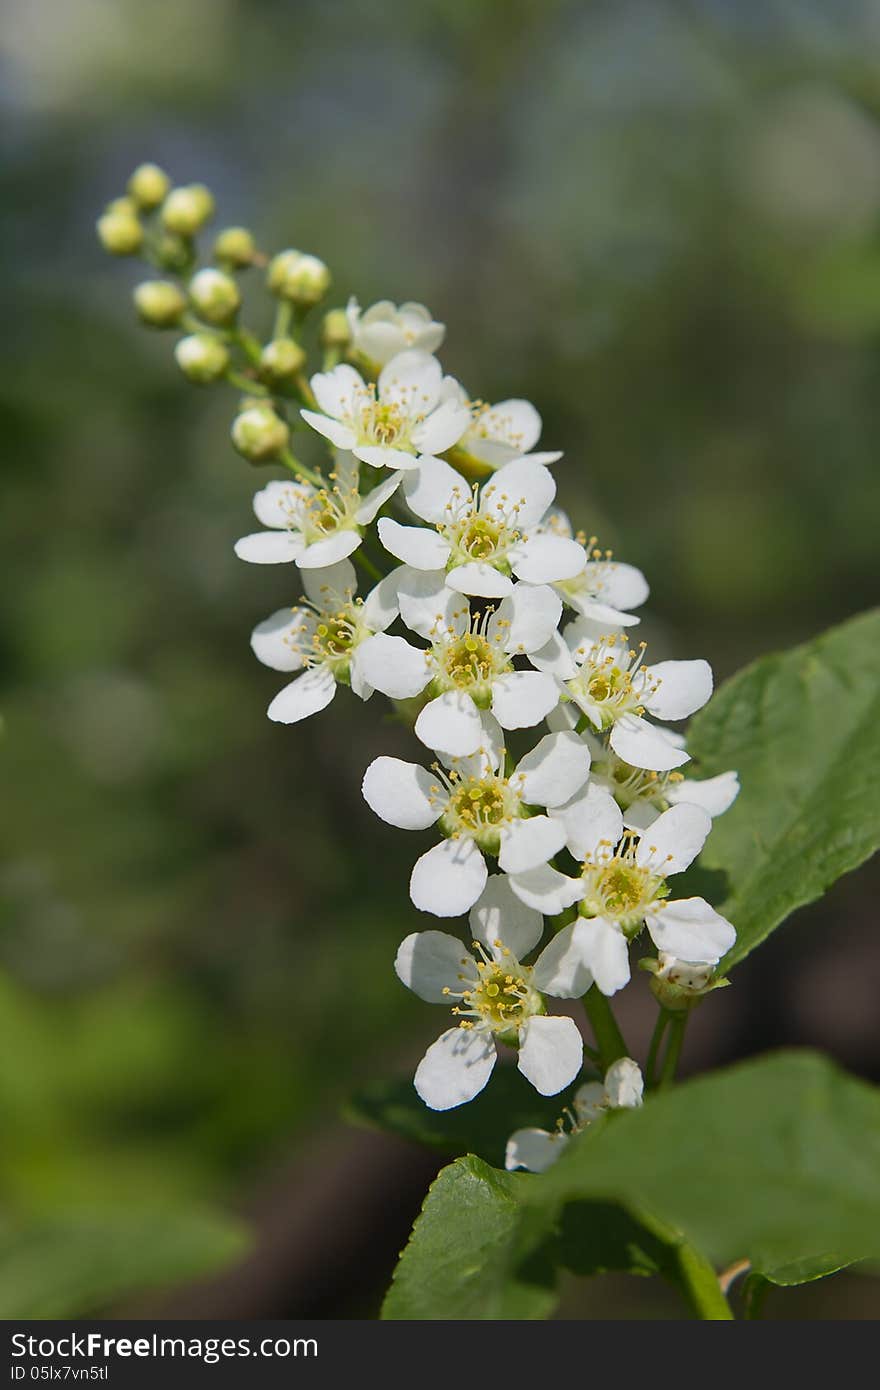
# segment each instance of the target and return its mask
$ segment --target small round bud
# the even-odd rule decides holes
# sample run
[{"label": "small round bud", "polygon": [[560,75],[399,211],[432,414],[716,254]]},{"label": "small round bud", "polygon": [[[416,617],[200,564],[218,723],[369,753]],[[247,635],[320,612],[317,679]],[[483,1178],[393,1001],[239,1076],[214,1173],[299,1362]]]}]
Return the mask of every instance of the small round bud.
[{"label": "small round bud", "polygon": [[260,462],[272,458],[287,445],[289,438],[288,426],[269,405],[261,404],[248,407],[236,417],[232,427],[232,441],[237,451],[252,462]]},{"label": "small round bud", "polygon": [[259,367],[260,376],[272,385],[281,385],[293,380],[306,364],[307,356],[303,348],[292,339],[282,338],[269,343],[262,351]]},{"label": "small round bud", "polygon": [[214,200],[212,194],[203,184],[193,184],[172,189],[165,200],[161,212],[162,223],[167,230],[182,236],[190,237],[199,232],[212,216],[214,211]]},{"label": "small round bud", "polygon": [[252,264],[256,251],[256,246],[253,236],[247,229],[240,227],[229,227],[219,233],[214,243],[213,256],[218,262],[232,269],[242,269]]},{"label": "small round bud", "polygon": [[[102,245],[107,252],[114,255],[127,256],[136,254],[141,248],[144,237],[144,230],[135,212],[120,208],[116,210],[109,210],[97,221],[97,232]],[[122,203],[128,200],[117,200]]]},{"label": "small round bud", "polygon": [[135,170],[128,182],[128,192],[141,209],[148,211],[160,205],[170,189],[170,178],[160,167],[153,163],[143,163]]},{"label": "small round bud", "polygon": [[324,347],[343,349],[350,345],[351,335],[348,317],[344,309],[338,308],[329,311],[323,318],[321,332],[321,342]]},{"label": "small round bud", "polygon": [[214,268],[207,268],[198,272],[189,284],[189,296],[192,304],[202,318],[211,323],[222,324],[229,322],[235,315],[240,305],[241,299],[238,286],[233,278],[225,272]]},{"label": "small round bud", "polygon": [[326,294],[332,280],[327,265],[316,257],[290,249],[278,254],[270,263],[267,276],[267,285],[272,292],[302,308],[312,307]]},{"label": "small round bud", "polygon": [[105,214],[110,214],[127,215],[133,217],[139,217],[139,209],[137,203],[130,196],[124,196],[111,200],[105,207]]},{"label": "small round bud", "polygon": [[152,280],[141,283],[133,292],[134,304],[143,323],[149,326],[163,329],[175,326],[186,307],[186,297],[177,285],[169,281]]},{"label": "small round bud", "polygon": [[224,344],[212,335],[205,333],[197,333],[181,339],[175,347],[175,356],[180,369],[190,381],[200,384],[207,384],[215,381],[222,377],[228,368],[230,359],[228,351]]},{"label": "small round bud", "polygon": [[186,271],[190,265],[193,257],[191,244],[185,239],[175,234],[165,232],[160,235],[154,245],[154,253],[157,261],[162,268],[169,271],[180,272]]}]

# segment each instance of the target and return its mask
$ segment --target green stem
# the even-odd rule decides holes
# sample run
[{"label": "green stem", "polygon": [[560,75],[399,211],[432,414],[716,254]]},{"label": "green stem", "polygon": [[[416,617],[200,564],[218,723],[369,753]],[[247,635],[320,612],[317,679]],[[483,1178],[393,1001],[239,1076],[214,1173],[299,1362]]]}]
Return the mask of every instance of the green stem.
[{"label": "green stem", "polygon": [[651,1040],[645,1070],[645,1083],[649,1089],[653,1086],[660,1044],[670,1019],[668,1012],[661,1008],[659,1012]]},{"label": "green stem", "polygon": [[226,380],[232,385],[253,396],[267,397],[270,393],[267,388],[256,381],[233,369],[229,369],[226,374]]},{"label": "green stem", "polygon": [[671,1016],[668,1042],[659,1082],[659,1088],[664,1089],[670,1085],[674,1079],[682,1047],[688,1014],[682,1013]]},{"label": "green stem", "polygon": [[380,581],[383,577],[382,573],[364,552],[361,546],[351,554],[354,562],[361,567],[366,574],[376,581]]},{"label": "green stem", "polygon": [[243,327],[233,329],[230,336],[242,349],[249,360],[254,365],[259,365],[262,353],[262,349],[258,340],[250,331]]},{"label": "green stem", "polygon": [[600,1065],[605,1072],[614,1061],[629,1054],[626,1044],[607,999],[594,984],[582,999],[598,1046]]},{"label": "green stem", "polygon": [[278,453],[279,460],[294,473],[299,477],[311,483],[316,487],[321,488],[325,487],[325,479],[318,473],[305,465],[291,453],[290,449],[284,449]]},{"label": "green stem", "polygon": [[692,1246],[683,1243],[677,1248],[676,1256],[682,1288],[689,1303],[698,1318],[704,1320],[733,1320],[734,1316],[728,1301],[721,1290],[716,1272],[706,1258]]},{"label": "green stem", "polygon": [[290,329],[292,314],[292,304],[288,301],[283,300],[278,304],[273,330],[273,339],[287,338],[290,334]]}]

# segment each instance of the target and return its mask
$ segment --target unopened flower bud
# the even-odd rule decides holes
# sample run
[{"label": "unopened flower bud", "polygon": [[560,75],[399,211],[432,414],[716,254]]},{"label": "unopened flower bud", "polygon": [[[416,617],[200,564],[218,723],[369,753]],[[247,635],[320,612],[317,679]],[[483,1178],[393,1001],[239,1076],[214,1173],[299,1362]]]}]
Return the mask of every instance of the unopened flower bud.
[{"label": "unopened flower bud", "polygon": [[202,318],[211,323],[222,324],[229,322],[235,315],[240,305],[241,298],[238,286],[233,278],[225,272],[214,268],[207,268],[198,272],[189,284],[189,297],[194,307]]},{"label": "unopened flower bud", "polygon": [[291,249],[279,253],[270,263],[267,278],[268,287],[272,292],[302,308],[312,307],[326,294],[331,282],[330,272],[325,263],[316,257]]},{"label": "unopened flower bud", "polygon": [[238,415],[232,425],[232,441],[237,451],[252,462],[262,462],[273,457],[286,447],[289,439],[288,425],[265,402],[250,406]]},{"label": "unopened flower bud", "polygon": [[729,984],[727,979],[711,980],[715,967],[711,964],[694,963],[681,960],[667,953],[660,952],[658,958],[648,958],[639,961],[639,967],[651,974],[650,987],[656,999],[669,1012],[685,1012],[695,1005],[706,994]]},{"label": "unopened flower bud", "polygon": [[256,251],[256,246],[253,236],[247,229],[240,227],[231,227],[223,230],[218,234],[214,244],[213,255],[217,262],[231,269],[240,269],[252,264]]},{"label": "unopened flower bud", "polygon": [[203,184],[193,184],[172,189],[165,200],[161,212],[162,223],[167,230],[182,236],[190,237],[199,232],[212,216],[214,211],[214,200],[212,194]]},{"label": "unopened flower bud", "polygon": [[97,222],[97,232],[102,245],[107,252],[114,255],[127,256],[136,254],[141,248],[144,237],[144,229],[135,211],[119,205],[128,203],[129,200],[117,200],[117,206],[112,205]]},{"label": "unopened flower bud", "polygon": [[161,204],[170,188],[170,178],[160,167],[153,163],[143,163],[135,170],[128,182],[128,192],[142,210],[150,211]]},{"label": "unopened flower bud", "polygon": [[135,288],[133,295],[135,305],[142,322],[149,326],[164,329],[175,326],[186,307],[186,297],[177,285],[169,281],[151,280],[142,283]]},{"label": "unopened flower bud", "polygon": [[228,368],[230,360],[228,350],[220,340],[208,333],[197,333],[181,339],[175,347],[175,356],[180,369],[190,381],[200,384],[207,384],[215,381],[222,377]]},{"label": "unopened flower bud", "polygon": [[259,367],[260,376],[272,385],[281,385],[292,381],[305,365],[307,356],[303,348],[293,340],[288,338],[281,338],[269,343],[262,351]]},{"label": "unopened flower bud", "polygon": [[328,311],[323,318],[321,330],[321,342],[324,347],[344,349],[348,346],[351,339],[348,317],[344,309],[339,308]]},{"label": "unopened flower bud", "polygon": [[157,239],[153,247],[156,260],[163,269],[176,272],[183,272],[190,266],[193,256],[191,244],[184,238],[175,234],[164,232]]}]

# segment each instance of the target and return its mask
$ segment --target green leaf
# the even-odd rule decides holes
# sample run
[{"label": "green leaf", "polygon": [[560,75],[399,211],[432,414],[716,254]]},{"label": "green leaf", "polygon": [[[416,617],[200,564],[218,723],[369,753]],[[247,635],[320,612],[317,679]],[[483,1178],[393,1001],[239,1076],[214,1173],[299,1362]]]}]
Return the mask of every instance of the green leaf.
[{"label": "green leaf", "polygon": [[821,1056],[805,1052],[773,1055],[685,1084],[666,1094],[650,1096],[641,1110],[614,1113],[603,1127],[590,1129],[569,1144],[554,1167],[524,1192],[524,1199],[553,1211],[556,1202],[586,1199],[619,1202],[638,1218],[645,1212],[678,1231],[720,1267],[746,1257],[755,1271],[777,1282],[799,1282],[880,1252],[880,1092],[844,1074]]},{"label": "green leaf", "polygon": [[763,658],[728,681],[690,725],[687,744],[707,777],[731,767],[740,773],[742,789],[733,807],[716,822],[700,861],[702,869],[725,871],[728,895],[716,906],[737,928],[737,940],[720,969],[736,964],[798,907],[817,899],[838,877],[858,866],[880,846],[880,800],[876,793],[880,772],[880,609],[856,618],[791,651]]},{"label": "green leaf", "polygon": [[358,1092],[345,1108],[345,1116],[353,1122],[385,1130],[436,1149],[448,1155],[476,1154],[497,1166],[503,1165],[507,1138],[516,1128],[532,1126],[553,1130],[564,1105],[563,1097],[541,1097],[514,1066],[496,1066],[487,1088],[472,1103],[443,1112],[429,1110],[415,1092],[411,1079],[376,1082]]},{"label": "green leaf", "polygon": [[22,1224],[0,1226],[0,1315],[4,1318],[70,1318],[100,1311],[125,1296],[151,1287],[171,1285],[209,1272],[229,1262],[247,1248],[246,1234],[238,1224],[218,1213],[178,1207],[144,1211],[101,1211],[45,1217]]}]

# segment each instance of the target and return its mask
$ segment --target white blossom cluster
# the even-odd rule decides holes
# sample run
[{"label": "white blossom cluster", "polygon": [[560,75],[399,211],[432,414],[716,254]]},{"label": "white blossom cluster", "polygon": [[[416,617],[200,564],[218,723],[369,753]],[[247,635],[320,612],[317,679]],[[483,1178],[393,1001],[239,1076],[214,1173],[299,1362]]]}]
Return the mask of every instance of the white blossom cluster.
[{"label": "white blossom cluster", "polygon": [[[417,762],[381,755],[365,770],[363,796],[378,817],[405,831],[434,831],[436,841],[416,858],[409,885],[414,908],[442,919],[468,917],[469,939],[435,929],[413,933],[398,948],[396,973],[421,999],[446,1006],[449,1023],[415,1071],[415,1088],[428,1106],[442,1111],[470,1100],[486,1085],[501,1047],[516,1049],[519,1069],[542,1095],[555,1095],[574,1082],[584,1066],[581,1033],[567,1013],[548,1013],[548,1001],[578,999],[593,986],[611,996],[630,980],[630,945],[646,930],[665,968],[705,980],[735,940],[734,928],[701,897],[674,895],[674,880],[699,854],[713,823],[738,794],[736,773],[700,781],[680,772],[690,759],[677,724],[704,705],[712,692],[712,670],[704,660],[652,662],[631,634],[649,590],[643,574],[575,532],[556,504],[555,453],[539,452],[541,417],[528,401],[476,402],[436,359],[446,331],[422,305],[381,302],[364,312],[353,301],[347,309],[349,359],[313,376],[303,422],[324,437],[334,456],[325,481],[271,481],[253,500],[261,530],[237,542],[236,554],[254,564],[295,563],[305,597],[257,625],[251,643],[260,662],[293,677],[268,706],[270,719],[293,724],[325,708],[343,684],[365,701],[377,690],[414,716],[414,734],[426,752]],[[580,1088],[573,1101],[571,1131],[605,1108],[640,1103],[641,1089],[629,1066]],[[521,1130],[510,1139],[508,1165],[541,1168],[566,1140],[564,1127],[555,1135]],[[356,564],[372,575],[368,591],[359,595]]]}]

